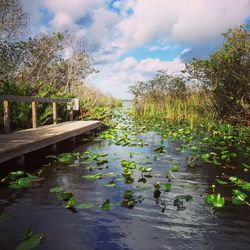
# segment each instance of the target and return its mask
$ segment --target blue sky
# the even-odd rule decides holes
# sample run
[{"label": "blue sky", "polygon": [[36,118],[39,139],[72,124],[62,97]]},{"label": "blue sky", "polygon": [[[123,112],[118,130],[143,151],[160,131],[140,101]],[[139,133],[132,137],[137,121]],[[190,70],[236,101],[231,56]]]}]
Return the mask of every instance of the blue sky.
[{"label": "blue sky", "polygon": [[30,31],[33,36],[43,33],[70,30],[80,39],[86,40],[86,46],[94,59],[100,72],[89,77],[86,81],[104,92],[119,98],[132,98],[127,90],[128,86],[139,80],[147,80],[159,70],[165,70],[171,73],[180,73],[185,63],[193,58],[206,58],[211,52],[220,47],[223,41],[221,34],[229,28],[250,22],[250,0],[153,0],[25,0],[21,0],[25,10],[30,13]]}]

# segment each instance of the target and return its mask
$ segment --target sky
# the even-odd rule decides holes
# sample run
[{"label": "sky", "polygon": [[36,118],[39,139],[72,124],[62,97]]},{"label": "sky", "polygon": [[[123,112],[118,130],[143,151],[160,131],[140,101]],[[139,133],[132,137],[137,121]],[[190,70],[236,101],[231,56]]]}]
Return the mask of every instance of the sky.
[{"label": "sky", "polygon": [[21,0],[25,10],[30,16],[30,31],[33,36],[41,33],[71,30],[81,39],[85,40],[89,53],[95,61],[99,73],[89,76],[86,81],[104,92],[121,99],[132,99],[131,95],[128,91],[128,87],[137,81],[146,81],[153,77],[158,70],[164,70],[171,74],[178,74],[185,67],[185,63],[193,58],[207,58],[210,53],[220,47],[223,41],[222,33],[233,27],[250,23],[250,0]]}]

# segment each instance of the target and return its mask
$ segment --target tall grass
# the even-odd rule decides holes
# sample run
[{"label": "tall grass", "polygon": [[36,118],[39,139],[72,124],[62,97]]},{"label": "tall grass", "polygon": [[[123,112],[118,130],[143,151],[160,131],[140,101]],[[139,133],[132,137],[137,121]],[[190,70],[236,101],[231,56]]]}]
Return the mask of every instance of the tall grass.
[{"label": "tall grass", "polygon": [[146,117],[151,117],[160,116],[168,121],[175,122],[181,122],[185,121],[191,124],[199,123],[206,124],[210,123],[210,124],[214,121],[216,116],[215,113],[211,107],[210,99],[207,97],[205,92],[199,91],[192,91],[184,97],[175,97],[168,95],[164,97],[152,98],[152,96],[148,96],[142,100],[137,100],[135,103],[133,113],[139,115]]}]

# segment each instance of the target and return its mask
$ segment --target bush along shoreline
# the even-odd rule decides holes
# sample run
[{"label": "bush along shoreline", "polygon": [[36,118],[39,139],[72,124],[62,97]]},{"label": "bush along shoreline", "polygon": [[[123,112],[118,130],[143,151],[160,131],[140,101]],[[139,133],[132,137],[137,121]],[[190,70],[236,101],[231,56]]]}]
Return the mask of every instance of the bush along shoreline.
[{"label": "bush along shoreline", "polygon": [[[0,89],[0,95],[36,96],[36,97],[78,98],[80,99],[80,110],[75,112],[74,119],[79,120],[101,120],[104,126],[108,126],[112,125],[111,118],[113,109],[122,106],[122,102],[119,100],[104,94],[92,87],[81,84],[75,85],[71,92],[62,91],[51,84],[44,84],[38,89],[33,87],[32,83],[24,83],[22,84],[9,82],[5,82]],[[10,103],[11,121],[11,127],[12,131],[31,128],[32,124],[31,117],[31,103],[26,102],[20,103],[16,103]],[[52,124],[53,111],[51,103],[38,103],[38,125],[40,126]],[[57,104],[58,112],[58,123],[69,120],[67,107],[65,104]],[[3,117],[0,118],[0,131],[3,132]],[[3,113],[3,108],[1,104],[0,108],[0,112]]]}]

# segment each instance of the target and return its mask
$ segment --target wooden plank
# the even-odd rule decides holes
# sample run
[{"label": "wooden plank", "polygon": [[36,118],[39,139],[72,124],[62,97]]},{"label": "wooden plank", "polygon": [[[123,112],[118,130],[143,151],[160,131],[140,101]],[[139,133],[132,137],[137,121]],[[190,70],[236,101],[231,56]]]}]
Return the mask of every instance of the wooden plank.
[{"label": "wooden plank", "polygon": [[22,96],[4,95],[0,95],[0,101],[18,102],[32,102],[47,103],[51,103],[55,102],[60,103],[75,103],[75,98],[45,98],[30,96]]},{"label": "wooden plank", "polygon": [[10,108],[9,103],[8,101],[4,101],[3,103],[4,121],[4,133],[9,133],[10,131]]},{"label": "wooden plank", "polygon": [[37,107],[36,102],[33,101],[32,104],[32,127],[33,129],[37,128]]},{"label": "wooden plank", "polygon": [[56,102],[53,102],[52,106],[53,104],[53,124],[57,124],[57,107]]},{"label": "wooden plank", "polygon": [[9,134],[4,134],[0,135],[0,163],[23,155],[40,149],[54,144],[59,142],[79,135],[92,130],[101,126],[101,123],[98,121],[74,121],[72,122],[66,122],[55,125],[49,125],[37,128],[38,129],[29,129],[11,133]]}]

